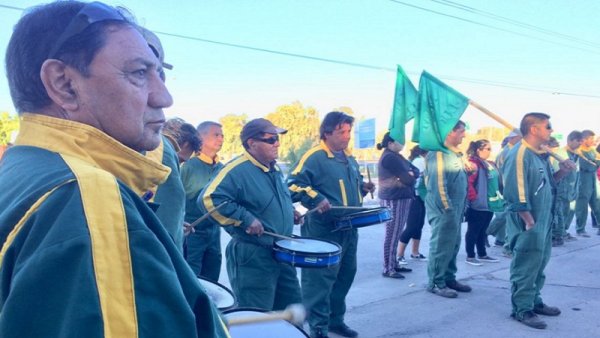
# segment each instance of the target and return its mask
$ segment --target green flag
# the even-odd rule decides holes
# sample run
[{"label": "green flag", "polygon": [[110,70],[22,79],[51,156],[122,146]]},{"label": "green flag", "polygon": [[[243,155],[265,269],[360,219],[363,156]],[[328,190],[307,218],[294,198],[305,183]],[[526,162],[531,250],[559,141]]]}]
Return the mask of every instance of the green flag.
[{"label": "green flag", "polygon": [[402,144],[405,144],[405,124],[415,116],[417,110],[418,98],[418,94],[416,89],[399,64],[397,67],[397,77],[394,100],[394,105],[389,124],[389,128],[390,136],[396,141]]},{"label": "green flag", "polygon": [[448,151],[444,145],[444,141],[447,136],[452,130],[468,106],[469,99],[430,74],[425,71],[422,72],[419,85],[419,107],[417,115],[415,119],[415,128],[418,128],[417,140],[413,137],[414,140],[419,142],[419,146],[423,149],[431,151]]}]

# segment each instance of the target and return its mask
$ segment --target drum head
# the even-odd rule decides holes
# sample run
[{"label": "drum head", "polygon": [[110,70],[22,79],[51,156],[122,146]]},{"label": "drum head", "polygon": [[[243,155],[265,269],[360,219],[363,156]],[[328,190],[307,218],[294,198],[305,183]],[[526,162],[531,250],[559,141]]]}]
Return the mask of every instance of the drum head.
[{"label": "drum head", "polygon": [[231,308],[235,306],[236,304],[235,298],[233,292],[224,286],[218,283],[207,280],[201,277],[198,277],[199,282],[204,289],[209,298],[213,301],[219,310],[223,311]]},{"label": "drum head", "polygon": [[[229,331],[232,338],[305,338],[309,337],[303,330],[284,320],[273,320],[264,322],[252,323],[230,326]],[[224,312],[225,319],[238,318],[243,318],[265,316],[267,315],[263,310],[257,309],[240,308]]]},{"label": "drum head", "polygon": [[282,248],[290,251],[297,252],[315,254],[322,254],[335,253],[340,251],[341,247],[337,244],[332,242],[302,237],[297,237],[297,240],[289,240],[285,239],[276,241],[276,245]]}]

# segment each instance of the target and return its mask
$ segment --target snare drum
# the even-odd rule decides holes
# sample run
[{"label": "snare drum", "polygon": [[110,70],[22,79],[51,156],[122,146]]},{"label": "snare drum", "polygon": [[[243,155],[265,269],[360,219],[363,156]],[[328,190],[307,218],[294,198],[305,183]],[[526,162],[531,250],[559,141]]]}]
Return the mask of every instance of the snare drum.
[{"label": "snare drum", "polygon": [[369,226],[382,223],[387,222],[391,220],[391,212],[388,208],[384,207],[378,207],[345,215],[341,217],[334,221],[335,226],[333,231],[344,230],[348,230],[353,228],[357,228]]},{"label": "snare drum", "polygon": [[[309,337],[303,330],[284,320],[279,319],[271,321],[243,324],[228,327],[231,338],[305,338]],[[264,310],[249,308],[239,308],[223,312],[226,319],[262,316],[266,315]]]},{"label": "snare drum", "polygon": [[209,298],[213,301],[219,310],[223,311],[228,310],[236,306],[236,301],[233,292],[226,287],[216,282],[210,281],[201,277],[198,277],[199,282],[204,289]]},{"label": "snare drum", "polygon": [[337,243],[305,237],[297,237],[298,240],[289,240],[287,239],[275,241],[273,249],[273,256],[276,261],[289,264],[296,267],[307,268],[313,267],[320,268],[328,267],[339,264],[341,252],[341,248]]}]

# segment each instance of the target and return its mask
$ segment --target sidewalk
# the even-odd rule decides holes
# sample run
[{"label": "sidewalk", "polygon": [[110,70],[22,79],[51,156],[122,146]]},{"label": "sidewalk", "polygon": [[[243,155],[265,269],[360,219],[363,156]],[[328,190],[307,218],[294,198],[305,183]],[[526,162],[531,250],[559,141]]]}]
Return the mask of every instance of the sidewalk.
[{"label": "sidewalk", "polygon": [[[546,282],[541,294],[547,304],[560,307],[562,314],[557,317],[542,317],[549,325],[544,331],[530,328],[510,318],[511,307],[510,298],[509,270],[510,260],[501,255],[502,248],[494,247],[488,249],[488,254],[499,259],[499,263],[486,263],[482,266],[472,266],[465,263],[464,236],[467,223],[462,223],[463,240],[457,259],[458,271],[457,276],[459,280],[467,282],[474,290],[470,293],[460,293],[457,299],[448,299],[426,292],[427,276],[427,262],[414,261],[408,258],[409,266],[414,272],[404,273],[406,279],[400,280],[381,277],[385,226],[381,224],[359,229],[358,272],[347,299],[346,323],[359,332],[361,338],[406,337],[483,338],[506,337],[600,337],[600,236],[596,235],[597,230],[588,225],[587,230],[592,238],[580,238],[552,250],[552,257],[546,269]],[[420,252],[428,256],[430,232],[430,225],[424,225]],[[220,282],[229,287],[224,259]],[[230,236],[222,231],[222,246],[224,251]],[[405,255],[410,256],[410,243]],[[330,333],[330,337],[340,337]],[[304,328],[308,333],[308,324]],[[300,233],[296,226],[295,233]]]}]

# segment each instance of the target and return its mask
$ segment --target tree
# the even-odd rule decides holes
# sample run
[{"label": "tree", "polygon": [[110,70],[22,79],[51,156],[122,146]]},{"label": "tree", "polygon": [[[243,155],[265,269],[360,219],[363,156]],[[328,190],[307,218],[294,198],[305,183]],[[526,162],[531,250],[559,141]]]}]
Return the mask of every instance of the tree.
[{"label": "tree", "polygon": [[0,112],[0,145],[4,146],[10,142],[12,133],[19,129],[19,121],[18,116],[11,115],[7,112]]},{"label": "tree", "polygon": [[243,127],[247,121],[247,114],[242,114],[238,115],[234,114],[229,114],[220,118],[219,122],[222,126],[224,137],[223,145],[220,153],[223,158],[227,160],[231,159],[234,156],[242,153],[243,149],[240,138],[240,134]]},{"label": "tree", "polygon": [[288,130],[287,134],[281,137],[279,150],[280,158],[293,163],[305,152],[313,146],[317,144],[319,140],[319,128],[320,122],[318,113],[314,107],[304,107],[298,100],[290,104],[277,107],[275,111],[265,117],[277,126]]}]

